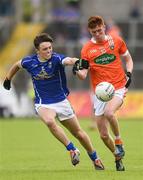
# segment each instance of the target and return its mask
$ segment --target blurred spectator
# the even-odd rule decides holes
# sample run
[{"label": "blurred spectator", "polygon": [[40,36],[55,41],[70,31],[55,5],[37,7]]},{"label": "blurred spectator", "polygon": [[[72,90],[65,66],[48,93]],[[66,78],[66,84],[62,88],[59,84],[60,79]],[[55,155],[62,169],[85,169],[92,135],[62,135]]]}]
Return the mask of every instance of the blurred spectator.
[{"label": "blurred spectator", "polygon": [[81,0],[66,0],[67,3],[72,6],[76,8],[80,8]]},{"label": "blurred spectator", "polygon": [[23,20],[26,22],[28,22],[32,20],[32,8],[31,1],[29,0],[24,0],[22,1],[23,11]]},{"label": "blurred spectator", "polygon": [[130,10],[130,14],[129,14],[131,18],[140,18],[141,14],[140,9],[140,5],[139,0],[132,0],[132,5]]},{"label": "blurred spectator", "polygon": [[32,10],[32,22],[40,22],[41,18],[41,2],[42,4],[41,0],[31,0]]},{"label": "blurred spectator", "polygon": [[79,39],[80,33],[80,1],[76,0],[65,0],[67,1],[66,6],[65,13],[66,23],[67,39],[71,41],[77,41]]},{"label": "blurred spectator", "polygon": [[43,17],[42,16],[43,7],[44,1],[42,0],[24,0],[22,1],[23,7],[23,17],[24,21],[28,22],[30,21],[35,22],[39,22],[41,21]]},{"label": "blurred spectator", "polygon": [[84,24],[83,26],[82,24],[80,32],[80,37],[79,42],[81,46],[82,44],[82,46],[91,38],[87,28]]},{"label": "blurred spectator", "polygon": [[57,8],[53,8],[51,15],[52,13],[52,21],[49,27],[48,26],[48,30],[49,34],[50,34],[56,38],[56,42],[57,41],[63,42],[66,35],[66,30],[65,28],[66,24],[65,20],[66,20],[65,16],[65,12],[63,8],[58,6]]},{"label": "blurred spectator", "polygon": [[65,4],[63,6],[59,4],[55,7],[55,5],[51,13],[51,22],[50,26],[48,26],[47,30],[49,34],[50,34],[56,38],[56,43],[61,45],[63,43],[68,40],[69,41],[76,41],[79,39],[80,29],[80,16],[79,1],[68,0],[65,0]]},{"label": "blurred spectator", "polygon": [[15,0],[11,1],[13,0],[0,0],[0,49],[4,46],[9,38],[14,26],[15,20]]},{"label": "blurred spectator", "polygon": [[115,35],[122,36],[122,34],[121,30],[111,17],[107,19],[106,20],[106,33],[112,35],[117,36]]},{"label": "blurred spectator", "polygon": [[14,12],[14,2],[10,0],[0,0],[0,16],[11,16]]}]

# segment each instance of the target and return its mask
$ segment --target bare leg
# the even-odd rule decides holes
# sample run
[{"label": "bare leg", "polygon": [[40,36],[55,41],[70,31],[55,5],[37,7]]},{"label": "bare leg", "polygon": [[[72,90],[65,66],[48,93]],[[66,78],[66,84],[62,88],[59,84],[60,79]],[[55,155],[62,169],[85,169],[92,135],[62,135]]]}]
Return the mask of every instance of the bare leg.
[{"label": "bare leg", "polygon": [[86,132],[82,130],[78,121],[76,117],[72,117],[74,118],[64,121],[60,122],[68,129],[69,129],[69,130],[79,141],[86,150],[87,151],[89,156],[93,163],[96,170],[104,170],[104,167],[100,159],[98,159],[98,157],[89,137],[86,133]]},{"label": "bare leg", "polygon": [[95,150],[94,149],[91,142],[89,137],[86,133],[86,132],[82,130],[76,117],[74,117],[74,118],[60,122],[77,138],[82,145],[87,151],[87,152],[91,153]]},{"label": "bare leg", "polygon": [[97,116],[95,117],[97,124],[98,129],[100,134],[100,136],[104,143],[113,154],[115,150],[114,140],[113,142],[113,140],[110,134],[109,135],[108,126],[108,122],[104,116],[103,115],[101,116]]},{"label": "bare leg", "polygon": [[66,146],[70,143],[70,141],[67,137],[63,129],[58,125],[57,124],[55,120],[56,115],[55,111],[47,108],[43,108],[43,107],[39,109],[38,113],[42,120],[48,127],[52,134],[62,143]]},{"label": "bare leg", "polygon": [[110,124],[113,134],[117,137],[118,136],[120,136],[119,124],[117,119],[115,115],[115,112],[118,110],[122,103],[122,100],[118,97],[115,96],[107,105],[105,108],[105,112],[104,115],[107,119]]}]

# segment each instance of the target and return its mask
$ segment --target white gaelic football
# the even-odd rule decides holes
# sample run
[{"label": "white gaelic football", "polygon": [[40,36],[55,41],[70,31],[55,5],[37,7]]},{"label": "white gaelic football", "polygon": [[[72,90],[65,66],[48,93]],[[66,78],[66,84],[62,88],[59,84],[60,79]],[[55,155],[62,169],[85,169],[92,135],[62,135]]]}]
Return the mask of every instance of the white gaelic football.
[{"label": "white gaelic football", "polygon": [[115,89],[113,85],[111,83],[107,82],[102,82],[100,83],[96,86],[95,93],[98,99],[104,102],[106,102],[112,99],[114,95],[115,91]]}]

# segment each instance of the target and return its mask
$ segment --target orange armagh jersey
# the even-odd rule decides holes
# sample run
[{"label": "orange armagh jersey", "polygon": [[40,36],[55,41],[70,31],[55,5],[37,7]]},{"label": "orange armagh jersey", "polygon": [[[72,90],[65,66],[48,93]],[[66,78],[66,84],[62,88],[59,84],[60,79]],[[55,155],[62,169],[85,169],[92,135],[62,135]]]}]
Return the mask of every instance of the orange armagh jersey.
[{"label": "orange armagh jersey", "polygon": [[120,56],[125,54],[127,51],[127,47],[125,43],[122,39],[121,37],[116,36],[106,35],[106,39],[104,42],[100,43],[96,43],[94,39],[93,38],[85,44],[81,51],[81,58],[89,61],[90,67],[89,72],[90,70],[91,84],[94,90],[96,86],[99,82],[106,81],[111,83],[114,85],[115,89],[118,89],[124,87],[126,82],[126,78],[123,66],[122,65],[122,61],[120,57]]}]

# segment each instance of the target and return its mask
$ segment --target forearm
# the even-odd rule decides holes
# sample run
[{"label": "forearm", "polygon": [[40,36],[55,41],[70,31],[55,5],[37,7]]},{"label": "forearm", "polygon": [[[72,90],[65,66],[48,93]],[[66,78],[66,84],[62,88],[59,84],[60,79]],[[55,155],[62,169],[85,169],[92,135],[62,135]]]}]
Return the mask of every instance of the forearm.
[{"label": "forearm", "polygon": [[126,70],[127,72],[131,72],[132,74],[133,68],[133,61],[127,61],[126,64]]},{"label": "forearm", "polygon": [[66,65],[74,65],[75,63],[78,59],[79,58],[75,58],[67,57],[63,60],[63,64]]},{"label": "forearm", "polygon": [[16,63],[10,68],[10,69],[7,74],[3,83],[3,85],[6,90],[10,90],[11,88],[11,80],[16,73],[20,68],[21,66],[21,62],[20,61]]},{"label": "forearm", "polygon": [[10,69],[7,74],[6,77],[8,80],[11,80],[13,77],[17,72],[20,68],[16,62]]},{"label": "forearm", "polygon": [[86,69],[82,69],[84,70],[80,70],[76,72],[77,77],[81,80],[84,80],[87,76],[88,70]]},{"label": "forearm", "polygon": [[133,69],[133,61],[131,56],[129,52],[128,55],[124,57],[126,61],[126,71],[132,73]]}]

